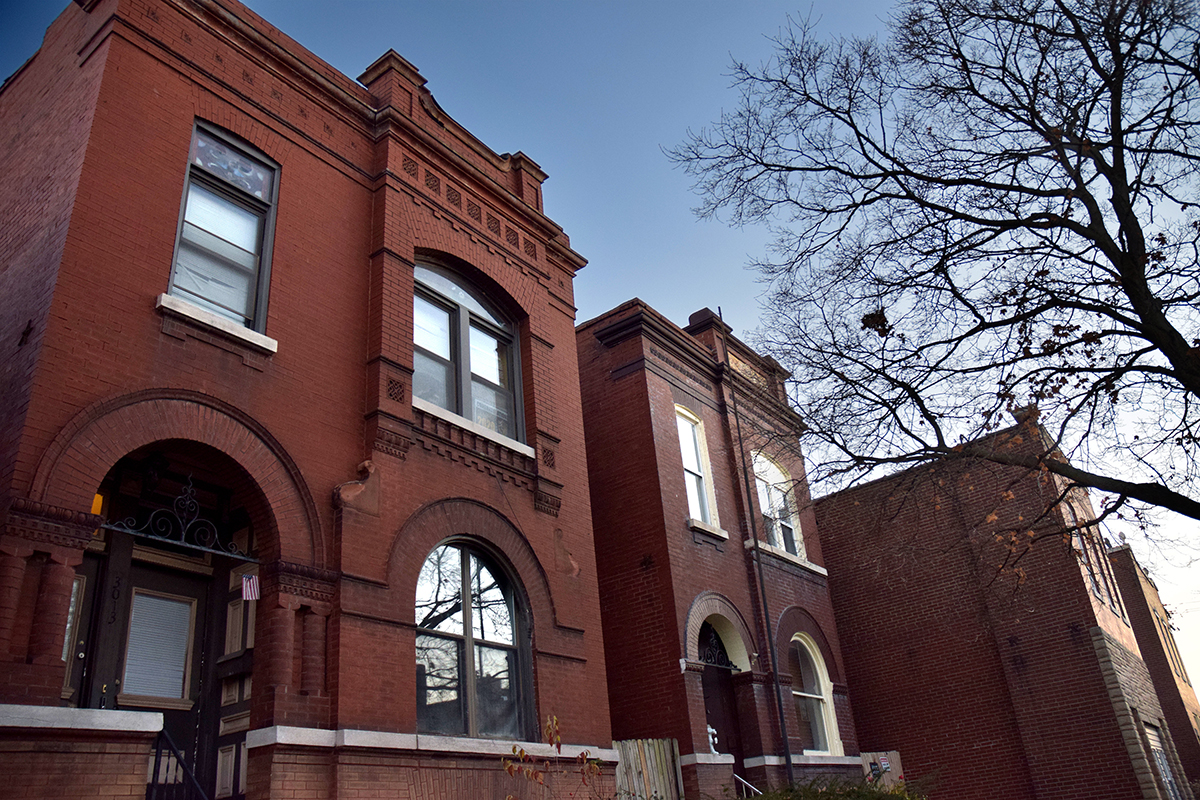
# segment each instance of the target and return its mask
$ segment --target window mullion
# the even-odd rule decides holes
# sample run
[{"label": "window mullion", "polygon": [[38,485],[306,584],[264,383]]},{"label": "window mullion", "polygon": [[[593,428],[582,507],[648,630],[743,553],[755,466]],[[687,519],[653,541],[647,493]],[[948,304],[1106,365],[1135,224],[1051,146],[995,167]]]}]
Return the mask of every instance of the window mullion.
[{"label": "window mullion", "polygon": [[461,598],[463,617],[464,663],[461,682],[465,690],[467,705],[467,731],[470,736],[478,736],[478,704],[475,678],[475,652],[473,632],[474,628],[473,617],[473,577],[470,571],[470,555],[466,549],[460,549]]},{"label": "window mullion", "polygon": [[472,377],[470,361],[470,313],[460,305],[456,307],[455,313],[457,340],[454,344],[455,365],[457,369],[459,389],[458,406],[460,415],[469,420],[475,419],[471,403],[471,391]]}]

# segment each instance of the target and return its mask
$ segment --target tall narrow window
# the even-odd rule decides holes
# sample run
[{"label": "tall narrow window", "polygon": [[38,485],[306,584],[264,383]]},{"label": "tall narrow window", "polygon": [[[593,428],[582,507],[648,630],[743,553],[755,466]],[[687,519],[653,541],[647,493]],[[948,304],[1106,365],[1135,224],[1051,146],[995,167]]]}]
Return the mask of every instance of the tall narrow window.
[{"label": "tall narrow window", "polygon": [[519,408],[517,400],[514,337],[513,327],[487,308],[476,292],[461,284],[456,276],[419,264],[415,269],[414,318],[414,397],[464,417],[488,430],[512,439],[519,438]]},{"label": "tall narrow window", "polygon": [[416,601],[417,718],[419,732],[487,737],[518,737],[524,734],[526,713],[523,705],[524,667],[530,655],[518,648],[521,638],[513,588],[496,565],[472,549],[457,545],[443,545],[434,550],[424,563],[418,579]]},{"label": "tall narrow window", "polygon": [[761,453],[754,453],[753,462],[758,498],[765,536],[771,546],[782,549],[791,554],[805,557],[805,551],[795,510],[793,482],[780,467]]},{"label": "tall narrow window", "polygon": [[1144,727],[1147,741],[1153,758],[1169,800],[1182,800],[1182,793],[1171,768],[1159,728],[1153,725],[1145,724]]},{"label": "tall narrow window", "polygon": [[685,488],[688,504],[689,517],[706,524],[714,524],[711,513],[707,475],[707,459],[702,437],[703,430],[699,420],[681,407],[676,406],[676,422],[683,464]]},{"label": "tall narrow window", "polygon": [[805,634],[797,634],[791,642],[788,655],[790,672],[792,677],[792,691],[800,727],[799,734],[805,751],[842,755],[842,748],[834,710],[832,704],[832,688],[823,659],[814,641]]},{"label": "tall narrow window", "polygon": [[196,126],[192,137],[185,197],[169,293],[212,313],[262,333],[265,327],[270,245],[274,204],[276,169],[264,159],[207,128]]}]

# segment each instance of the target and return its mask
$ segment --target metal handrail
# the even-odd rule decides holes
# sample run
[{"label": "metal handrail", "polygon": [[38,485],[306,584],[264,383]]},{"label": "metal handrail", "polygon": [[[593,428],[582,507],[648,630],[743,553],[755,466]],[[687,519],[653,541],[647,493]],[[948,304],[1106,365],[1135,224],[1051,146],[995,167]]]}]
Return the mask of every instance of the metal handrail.
[{"label": "metal handrail", "polygon": [[740,785],[739,788],[742,797],[749,797],[755,795],[761,795],[764,793],[755,787],[744,779],[735,773],[733,776]]},{"label": "metal handrail", "polygon": [[[156,741],[153,771],[148,782],[147,800],[158,800],[166,787],[161,779],[163,765],[162,761],[164,745],[174,759],[175,767],[171,769],[173,779],[168,782],[176,787],[171,796],[178,796],[178,789],[183,788],[184,797],[196,800],[209,800],[208,796],[180,751],[175,744],[165,729],[160,731]],[[187,782],[175,780],[175,769],[180,770]]]}]

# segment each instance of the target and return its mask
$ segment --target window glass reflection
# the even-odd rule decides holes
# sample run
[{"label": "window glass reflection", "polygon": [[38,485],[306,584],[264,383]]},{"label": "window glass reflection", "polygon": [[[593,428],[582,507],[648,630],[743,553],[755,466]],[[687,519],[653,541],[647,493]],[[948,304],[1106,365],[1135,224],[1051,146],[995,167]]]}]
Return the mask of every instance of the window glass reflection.
[{"label": "window glass reflection", "polygon": [[498,643],[513,644],[513,628],[511,612],[507,598],[490,570],[476,557],[472,554],[471,559],[472,583],[472,618],[473,632],[476,637]]},{"label": "window glass reflection", "polygon": [[461,634],[463,629],[460,551],[455,547],[444,546],[436,549],[426,561],[418,577],[416,607],[416,619],[418,627],[453,633]]},{"label": "window glass reflection", "polygon": [[466,732],[465,717],[460,684],[461,668],[461,643],[451,639],[419,634],[416,638],[418,726],[421,732],[448,734],[462,734]]}]

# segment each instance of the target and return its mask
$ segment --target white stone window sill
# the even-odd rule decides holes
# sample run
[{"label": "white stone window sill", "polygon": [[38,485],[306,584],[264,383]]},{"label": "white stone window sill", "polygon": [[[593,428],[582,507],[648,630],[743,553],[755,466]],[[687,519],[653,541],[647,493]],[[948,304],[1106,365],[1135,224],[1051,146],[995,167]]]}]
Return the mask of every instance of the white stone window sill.
[{"label": "white stone window sill", "polygon": [[228,338],[233,339],[268,354],[275,354],[278,349],[278,341],[199,307],[189,301],[164,293],[157,296],[156,308],[163,312],[182,317],[193,323],[215,331]]},{"label": "white stone window sill", "polygon": [[475,422],[418,397],[414,396],[412,400],[413,406],[423,412],[439,418],[482,437],[522,454],[529,458],[535,458],[536,454],[533,448],[523,443],[497,433]]},{"label": "white stone window sill", "polygon": [[861,766],[862,762],[859,756],[850,756],[832,755],[826,752],[805,750],[802,755],[794,755],[792,759],[794,764],[807,765],[834,765]]},{"label": "white stone window sill", "polygon": [[747,550],[757,549],[764,553],[796,565],[807,570],[823,576],[828,576],[828,570],[782,548],[776,547],[760,540],[748,539],[743,543]]},{"label": "white stone window sill", "polygon": [[[794,765],[861,766],[861,759],[857,756],[848,756],[832,755],[825,751],[818,751],[806,750],[802,755],[792,754],[792,761]],[[786,766],[786,758],[779,755],[761,755],[745,758],[745,767],[752,768],[766,766]]]},{"label": "white stone window sill", "polygon": [[735,758],[732,754],[709,753],[695,753],[681,755],[680,760],[681,766],[687,766],[699,764],[731,764],[735,763]]},{"label": "white stone window sill", "polygon": [[723,540],[728,540],[729,534],[721,528],[694,518],[689,518],[685,521],[690,530],[707,534]]},{"label": "white stone window sill", "polygon": [[23,705],[0,705],[0,727],[127,732],[159,732],[163,726],[163,715],[158,712],[146,712]]},{"label": "white stone window sill", "polygon": [[560,758],[572,761],[585,750],[589,753],[588,757],[615,764],[619,759],[618,750],[577,745],[564,744],[560,755],[555,747],[549,744],[498,739],[482,739],[347,729],[329,730],[280,726],[273,726],[247,732],[246,742],[248,749],[278,744],[328,748],[341,747],[355,747],[490,757],[512,756],[513,745],[538,758]]}]

